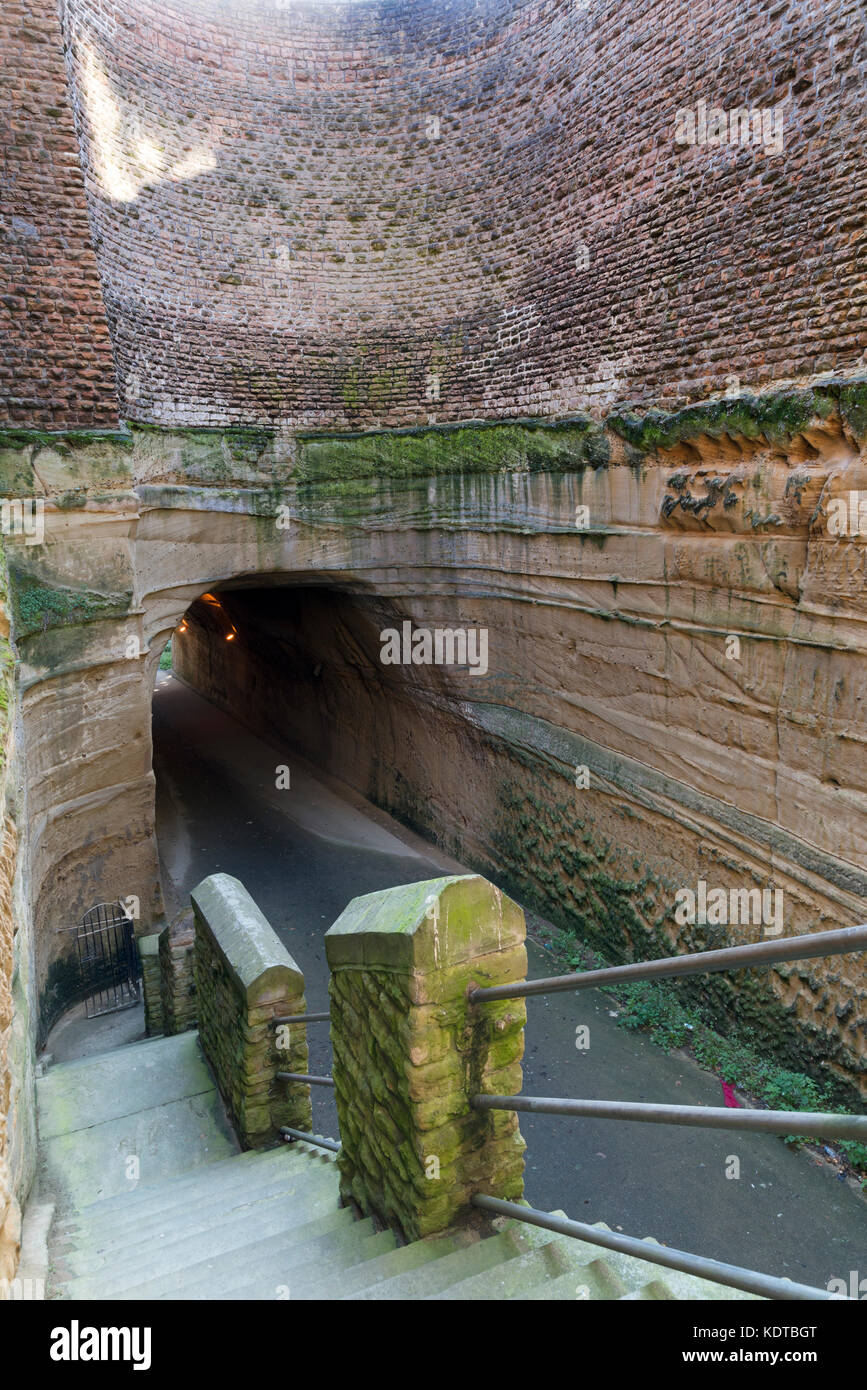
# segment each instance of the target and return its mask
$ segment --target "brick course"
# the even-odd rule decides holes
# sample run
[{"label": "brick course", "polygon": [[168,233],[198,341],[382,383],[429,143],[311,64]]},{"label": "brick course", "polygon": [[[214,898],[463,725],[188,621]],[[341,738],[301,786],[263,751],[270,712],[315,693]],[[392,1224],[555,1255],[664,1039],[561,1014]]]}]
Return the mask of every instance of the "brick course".
[{"label": "brick course", "polygon": [[0,289],[0,421],[51,428],[68,426],[109,427],[118,422],[111,344],[89,224],[78,147],[68,95],[60,25],[55,0],[4,0],[0,13]]},{"label": "brick course", "polygon": [[[687,0],[640,0],[632,5],[539,0],[278,7],[273,0],[191,6],[181,0],[65,0],[64,13],[95,241],[128,418],[194,424],[366,425],[569,412],[624,398],[677,404],[722,390],[733,374],[747,387],[856,367],[867,345],[864,315],[863,15],[856,0],[829,7],[750,0],[733,10]],[[678,145],[674,113],[701,100],[721,108],[785,106],[785,150]],[[86,320],[100,361],[80,364],[74,379],[96,396],[108,390],[89,269]],[[84,255],[80,209],[65,220],[74,256],[51,266],[64,285]],[[20,338],[19,354],[47,352],[58,323]],[[26,108],[28,138],[50,146],[44,113]]]}]

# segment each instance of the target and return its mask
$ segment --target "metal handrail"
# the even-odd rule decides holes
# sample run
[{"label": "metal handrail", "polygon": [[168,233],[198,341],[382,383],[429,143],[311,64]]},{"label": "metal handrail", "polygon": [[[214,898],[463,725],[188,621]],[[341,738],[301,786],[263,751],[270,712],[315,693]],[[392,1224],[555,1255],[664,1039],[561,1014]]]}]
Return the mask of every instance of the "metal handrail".
[{"label": "metal handrail", "polygon": [[335,1084],[333,1077],[329,1076],[317,1076],[309,1074],[294,1073],[286,1071],[278,1071],[276,1074],[277,1079],[300,1082],[305,1082],[314,1085],[333,1087]]},{"label": "metal handrail", "polygon": [[326,1139],[284,1125],[279,1131],[281,1135],[289,1140],[300,1140],[333,1152],[340,1152],[341,1145],[333,1140]]},{"label": "metal handrail", "polygon": [[846,1297],[825,1290],[793,1282],[670,1248],[649,1243],[635,1237],[625,1236],[490,1196],[479,1194],[470,1199],[473,1206],[500,1215],[506,1216],[627,1255],[768,1298],[798,1301],[840,1301]]},{"label": "metal handrail", "polygon": [[[816,1112],[747,1110],[715,1107],[663,1105],[645,1103],[522,1096],[475,1095],[469,1100],[472,1109],[538,1113],[764,1132],[867,1141],[867,1117]],[[466,997],[473,1003],[691,975],[849,953],[867,948],[867,925],[844,929],[579,973],[515,985],[472,989]],[[839,1300],[839,1295],[687,1253],[647,1243],[479,1193],[470,1200],[474,1206],[632,1256],[768,1298],[791,1300]]]},{"label": "metal handrail", "polygon": [[330,1013],[326,1012],[288,1016],[277,1016],[271,1019],[272,1025],[280,1025],[330,1021]]},{"label": "metal handrail", "polygon": [[701,1127],[805,1135],[822,1138],[846,1139],[867,1142],[867,1117],[832,1113],[736,1109],[727,1108],[526,1096],[476,1095],[469,1100],[472,1108],[479,1110],[501,1110]]},{"label": "metal handrail", "polygon": [[811,934],[736,947],[665,958],[509,985],[471,989],[466,997],[472,1003],[523,997],[569,990],[577,990],[663,978],[671,978],[849,953],[867,949],[867,924],[834,931]]}]

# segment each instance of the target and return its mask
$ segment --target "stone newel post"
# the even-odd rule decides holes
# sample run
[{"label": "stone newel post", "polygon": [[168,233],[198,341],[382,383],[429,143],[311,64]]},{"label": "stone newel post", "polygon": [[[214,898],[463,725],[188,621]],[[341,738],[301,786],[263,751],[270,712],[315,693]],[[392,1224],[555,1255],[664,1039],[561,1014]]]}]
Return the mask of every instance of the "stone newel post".
[{"label": "stone newel post", "polygon": [[305,1013],[304,979],[300,970],[242,884],[227,874],[215,874],[202,881],[191,893],[195,923],[194,961],[199,1037],[238,1136],[245,1150],[277,1144],[282,1125],[310,1130],[312,1119],[309,1083],[285,1082],[276,1075],[281,1070],[305,1073],[309,1067],[305,1025],[291,1028],[289,1048],[281,1052],[273,1018]]},{"label": "stone newel post", "polygon": [[354,899],[325,936],[331,973],[331,1029],[334,1077],[342,1147],[339,1161],[342,1195],[413,1239],[439,1232],[471,1217],[470,1198],[476,1191],[516,1201],[523,1196],[523,1143],[514,1113],[476,1111],[469,1107],[473,1093],[515,1094],[520,1090],[525,1010],[523,999],[471,1006],[466,998],[470,987],[518,982],[526,973],[525,926],[522,910],[485,879],[470,874],[408,885]]}]

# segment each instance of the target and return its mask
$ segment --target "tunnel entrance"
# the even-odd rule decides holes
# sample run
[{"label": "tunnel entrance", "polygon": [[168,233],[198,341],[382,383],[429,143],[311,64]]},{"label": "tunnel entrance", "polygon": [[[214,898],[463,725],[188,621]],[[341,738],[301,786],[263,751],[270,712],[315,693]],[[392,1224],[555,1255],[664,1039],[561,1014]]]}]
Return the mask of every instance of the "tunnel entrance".
[{"label": "tunnel entrance", "polygon": [[[474,797],[484,785],[486,769],[482,731],[474,724],[455,676],[465,678],[474,653],[453,643],[451,663],[386,661],[383,635],[409,625],[409,614],[400,601],[369,592],[322,585],[290,584],[284,586],[216,588],[203,594],[187,611],[172,638],[172,671],[181,681],[285,755],[267,773],[272,785],[282,776],[278,770],[292,754],[340,781],[449,853],[466,855],[466,833],[474,812]],[[457,631],[460,621],[448,614],[448,632]],[[291,782],[291,767],[283,776]]]},{"label": "tunnel entrance", "polygon": [[[172,636],[172,669],[157,672],[153,705],[153,733],[157,836],[164,903],[170,921],[188,912],[190,891],[211,873],[228,873],[242,882],[304,973],[310,1010],[328,1009],[329,978],[323,940],[326,931],[354,897],[463,870],[464,866],[436,846],[448,840],[448,828],[436,825],[444,803],[435,780],[438,719],[441,741],[461,737],[459,708],[444,670],[426,672],[380,664],[380,631],[404,618],[393,603],[320,585],[207,590],[187,611]],[[309,1030],[310,1068],[321,1075],[330,1069],[327,1030]],[[316,1128],[332,1134],[337,1121],[328,1092],[315,1096]],[[403,813],[393,820],[381,806]]]}]

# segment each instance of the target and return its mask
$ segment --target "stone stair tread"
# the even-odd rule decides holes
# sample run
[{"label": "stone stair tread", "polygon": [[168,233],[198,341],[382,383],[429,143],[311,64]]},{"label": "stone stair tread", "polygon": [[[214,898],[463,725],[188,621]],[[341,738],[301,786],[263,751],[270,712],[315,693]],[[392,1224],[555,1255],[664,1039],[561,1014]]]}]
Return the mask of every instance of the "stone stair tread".
[{"label": "stone stair tread", "polygon": [[525,1297],[528,1290],[540,1284],[547,1284],[562,1273],[561,1253],[556,1245],[552,1242],[519,1254],[514,1258],[451,1284],[446,1288],[425,1297],[432,1300],[518,1300]]},{"label": "stone stair tread", "polygon": [[96,1212],[91,1220],[85,1214],[69,1218],[59,1229],[71,1244],[96,1243],[102,1248],[112,1245],[123,1246],[131,1240],[138,1240],[142,1231],[161,1224],[194,1220],[198,1213],[210,1210],[229,1211],[248,1202],[257,1196],[266,1197],[269,1192],[295,1190],[300,1182],[329,1182],[329,1174],[318,1169],[307,1171],[275,1165],[259,1175],[241,1182],[211,1182],[193,1190],[188,1197],[177,1199],[169,1203],[151,1199],[133,1203],[131,1193],[129,1207],[107,1215]]},{"label": "stone stair tread", "polygon": [[359,1221],[305,1241],[290,1241],[285,1233],[232,1250],[217,1258],[184,1266],[171,1274],[127,1289],[121,1293],[103,1296],[127,1300],[152,1299],[197,1298],[224,1298],[226,1279],[239,1267],[256,1265],[260,1272],[266,1267],[274,1270],[274,1291],[286,1284],[291,1288],[296,1270],[302,1279],[301,1271],[323,1258],[337,1258],[349,1264],[359,1263],[394,1247],[395,1237],[391,1231],[372,1232],[368,1221]]},{"label": "stone stair tread", "polygon": [[[161,1287],[168,1281],[182,1289],[184,1297],[202,1279],[212,1287],[214,1263],[231,1264],[223,1273],[225,1288],[248,1278],[251,1267],[260,1270],[270,1252],[285,1262],[288,1250],[326,1236],[354,1231],[358,1226],[351,1213],[325,1202],[307,1204],[300,1220],[293,1226],[280,1226],[270,1231],[235,1230],[222,1239],[223,1230],[211,1228],[202,1239],[191,1237],[177,1246],[154,1245],[138,1269],[133,1265],[119,1266],[111,1263],[87,1275],[67,1281],[65,1286],[70,1297],[126,1297],[128,1291],[148,1286],[151,1290],[147,1297],[161,1297]],[[89,1291],[110,1286],[111,1294],[99,1295]]]},{"label": "stone stair tread", "polygon": [[160,1107],[141,1111],[40,1141],[44,1191],[54,1193],[61,1208],[81,1208],[117,1196],[129,1196],[130,1186],[126,1165],[130,1155],[138,1156],[141,1181],[158,1182],[206,1165],[211,1161],[238,1154],[238,1145],[228,1126],[219,1093],[213,1090],[173,1100]]},{"label": "stone stair tread", "polygon": [[310,1181],[295,1185],[279,1184],[266,1194],[250,1193],[245,1201],[232,1205],[211,1207],[205,1212],[197,1211],[190,1214],[188,1220],[177,1226],[167,1222],[151,1225],[133,1242],[116,1241],[100,1246],[85,1242],[79,1243],[66,1259],[71,1275],[78,1276],[94,1273],[110,1265],[120,1274],[126,1269],[144,1267],[148,1255],[158,1251],[162,1255],[194,1238],[200,1240],[210,1231],[216,1231],[227,1249],[232,1233],[239,1231],[250,1236],[258,1232],[269,1234],[276,1230],[290,1230],[304,1221],[306,1206],[312,1195],[325,1190],[321,1185],[311,1186]]},{"label": "stone stair tread", "polygon": [[[444,1236],[411,1242],[362,1263],[345,1268],[335,1262],[330,1263],[327,1272],[292,1295],[297,1300],[332,1301],[352,1296],[358,1290],[409,1272],[452,1253],[466,1245],[464,1237]],[[252,1281],[246,1285],[245,1298],[259,1298],[269,1296],[258,1291],[262,1286],[258,1281]]]},{"label": "stone stair tread", "polygon": [[222,1180],[224,1175],[237,1176],[238,1182],[245,1181],[253,1169],[275,1164],[283,1151],[277,1148],[263,1151],[252,1151],[228,1155],[202,1164],[192,1165],[183,1171],[148,1182],[140,1181],[135,1189],[96,1201],[77,1208],[76,1212],[79,1217],[109,1216],[113,1212],[128,1210],[131,1203],[144,1201],[149,1197],[175,1201],[173,1194],[185,1194],[197,1186],[206,1187]]},{"label": "stone stair tread", "polygon": [[211,1241],[189,1240],[182,1249],[167,1250],[162,1261],[156,1255],[156,1268],[153,1264],[138,1276],[128,1274],[119,1282],[113,1267],[108,1266],[92,1275],[70,1280],[66,1286],[72,1298],[100,1296],[85,1291],[89,1288],[103,1287],[111,1281],[113,1293],[126,1295],[127,1290],[149,1290],[142,1297],[161,1297],[169,1283],[178,1287],[209,1278],[219,1265],[231,1276],[233,1264],[242,1271],[273,1257],[294,1262],[298,1248],[328,1238],[327,1248],[346,1243],[357,1242],[373,1232],[372,1221],[347,1221],[334,1215],[340,1208],[334,1203],[331,1193],[305,1205],[305,1221],[287,1230],[280,1229],[267,1236],[258,1235],[251,1240],[230,1236],[225,1247],[214,1249]]},{"label": "stone stair tread", "polygon": [[508,1234],[499,1234],[467,1244],[461,1249],[425,1264],[418,1268],[384,1280],[344,1297],[368,1300],[383,1300],[423,1299],[448,1287],[458,1279],[467,1278],[500,1263],[519,1257],[520,1249]]},{"label": "stone stair tread", "polygon": [[578,1271],[572,1271],[549,1279],[528,1289],[522,1296],[525,1300],[578,1301],[614,1301],[623,1299],[630,1291],[627,1287],[607,1265],[607,1261],[598,1258],[589,1262]]},{"label": "stone stair tread", "polygon": [[201,1052],[197,1033],[191,1031],[166,1038],[152,1039],[118,1048],[112,1051],[52,1066],[36,1083],[40,1136],[44,1140],[86,1129],[191,1096],[215,1091],[215,1083]]},{"label": "stone stair tread", "polygon": [[[364,1238],[360,1247],[348,1241],[345,1247],[320,1253],[316,1251],[300,1260],[293,1259],[292,1268],[287,1268],[285,1250],[271,1257],[257,1259],[254,1265],[237,1271],[236,1277],[225,1284],[221,1297],[239,1300],[272,1300],[275,1296],[275,1289],[291,1277],[291,1297],[293,1301],[333,1301],[338,1297],[334,1281],[346,1281],[349,1287],[362,1287],[380,1277],[388,1277],[396,1269],[414,1268],[433,1256],[415,1253],[420,1241],[408,1246],[399,1246],[393,1231],[382,1230]],[[198,1297],[198,1293],[187,1288],[184,1297]],[[411,1251],[408,1260],[400,1261],[400,1257]],[[350,1209],[342,1207],[341,1212],[351,1214]],[[376,1273],[366,1273],[369,1264]]]}]

